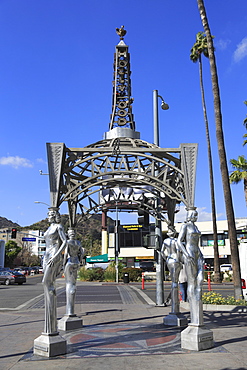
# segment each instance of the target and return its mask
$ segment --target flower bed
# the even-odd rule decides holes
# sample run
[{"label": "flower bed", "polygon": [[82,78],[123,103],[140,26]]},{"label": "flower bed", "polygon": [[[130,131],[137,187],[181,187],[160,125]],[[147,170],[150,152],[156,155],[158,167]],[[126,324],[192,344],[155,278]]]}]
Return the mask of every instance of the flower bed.
[{"label": "flower bed", "polygon": [[247,304],[247,302],[243,299],[235,299],[235,298],[230,296],[224,297],[220,294],[213,291],[209,291],[211,292],[207,292],[202,295],[202,300],[203,304],[208,304],[223,305],[227,305],[246,306]]}]

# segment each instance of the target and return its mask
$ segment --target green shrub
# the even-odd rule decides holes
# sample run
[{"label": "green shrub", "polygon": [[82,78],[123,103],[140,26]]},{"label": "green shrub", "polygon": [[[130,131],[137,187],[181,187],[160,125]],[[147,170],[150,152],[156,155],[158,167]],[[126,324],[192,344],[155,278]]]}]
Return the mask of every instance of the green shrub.
[{"label": "green shrub", "polygon": [[88,274],[87,270],[88,271],[85,267],[84,265],[83,267],[81,267],[78,271],[78,279],[82,281],[88,281]]},{"label": "green shrub", "polygon": [[[114,261],[112,262],[111,262],[109,266],[108,266],[104,272],[104,281],[116,281],[116,265]],[[118,279],[120,279],[122,275],[122,271],[124,267],[124,266],[120,261],[118,264]]]},{"label": "green shrub", "polygon": [[[214,282],[214,271],[209,271],[210,273],[210,281],[213,282]],[[204,271],[204,281],[208,281],[208,271]],[[222,282],[224,279],[223,280],[224,276],[224,272],[220,272],[220,278]]]},{"label": "green shrub", "polygon": [[225,274],[223,275],[224,277],[224,281],[229,282],[231,282],[233,277],[231,273],[229,271],[225,271]]},{"label": "green shrub", "polygon": [[207,292],[202,295],[202,303],[204,304],[208,304],[227,305],[241,305],[246,306],[247,304],[247,302],[243,299],[237,299],[237,300],[233,297],[230,296],[224,297],[220,294],[213,291],[209,291],[211,292]]},{"label": "green shrub", "polygon": [[78,272],[78,278],[83,281],[101,281],[103,280],[104,270],[101,268],[95,268],[87,269],[84,267],[82,267]]},{"label": "green shrub", "polygon": [[115,263],[112,262],[106,269],[104,272],[104,281],[116,281],[116,274]]},{"label": "green shrub", "polygon": [[142,275],[142,270],[139,268],[129,268],[125,267],[127,268],[123,268],[122,273],[122,278],[124,274],[124,273],[128,273],[129,275],[129,280],[133,282],[135,282],[139,281]]},{"label": "green shrub", "polygon": [[97,268],[93,268],[86,270],[88,271],[88,275],[89,281],[103,281],[104,271],[102,268],[98,267]]}]

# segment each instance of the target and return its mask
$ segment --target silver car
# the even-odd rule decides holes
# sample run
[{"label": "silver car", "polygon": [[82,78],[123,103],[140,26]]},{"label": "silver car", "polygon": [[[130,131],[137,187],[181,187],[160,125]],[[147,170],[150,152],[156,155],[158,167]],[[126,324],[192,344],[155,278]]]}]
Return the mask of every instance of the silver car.
[{"label": "silver car", "polygon": [[10,272],[6,271],[0,271],[0,284],[3,284],[8,285],[13,284],[15,283],[15,279]]},{"label": "silver car", "polygon": [[223,264],[221,265],[220,266],[220,271],[223,272],[228,271],[232,271],[232,264]]}]

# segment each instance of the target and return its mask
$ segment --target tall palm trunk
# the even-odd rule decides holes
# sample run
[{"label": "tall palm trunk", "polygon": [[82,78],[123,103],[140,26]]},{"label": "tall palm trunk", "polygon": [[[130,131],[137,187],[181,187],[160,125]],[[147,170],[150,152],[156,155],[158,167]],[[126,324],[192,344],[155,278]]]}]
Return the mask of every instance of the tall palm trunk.
[{"label": "tall palm trunk", "polygon": [[224,138],[222,124],[222,120],[220,96],[219,86],[212,38],[206,14],[206,12],[203,0],[197,0],[199,11],[207,40],[209,56],[211,76],[214,101],[214,106],[216,130],[216,134],[222,180],[228,226],[228,234],[230,243],[233,271],[234,287],[235,299],[243,298],[241,286],[240,268],[238,248],[234,212],[228,172],[227,161],[224,142]]},{"label": "tall palm trunk", "polygon": [[247,207],[247,178],[244,178],[244,189],[245,201]]},{"label": "tall palm trunk", "polygon": [[213,227],[214,253],[214,281],[219,283],[221,280],[220,272],[219,257],[218,240],[217,233],[216,210],[215,202],[214,181],[213,170],[212,159],[211,144],[209,132],[208,120],[206,106],[204,90],[202,70],[202,59],[200,54],[199,59],[199,76],[201,92],[203,112],[204,116],[205,128],[206,132],[207,146],[208,155],[209,169],[210,182],[211,202],[212,217]]}]

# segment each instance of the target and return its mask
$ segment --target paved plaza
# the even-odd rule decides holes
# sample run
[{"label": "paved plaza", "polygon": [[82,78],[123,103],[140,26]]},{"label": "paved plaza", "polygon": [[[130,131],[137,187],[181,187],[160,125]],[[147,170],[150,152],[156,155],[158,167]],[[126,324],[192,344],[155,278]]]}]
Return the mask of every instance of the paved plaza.
[{"label": "paved plaza", "polygon": [[[6,310],[0,312],[1,331],[0,336],[0,370],[14,369],[86,369],[161,369],[222,369],[247,369],[247,329],[246,312],[236,309],[232,311],[204,311],[205,326],[213,331],[215,344],[214,348],[199,352],[195,352],[181,349],[181,332],[183,328],[163,326],[163,318],[170,313],[170,306],[164,307],[156,307],[150,299],[140,290],[133,286],[119,284],[111,291],[116,303],[96,303],[76,304],[75,311],[83,320],[83,327],[78,330],[59,333],[67,340],[68,354],[51,359],[33,355],[33,340],[42,333],[44,322],[44,310],[42,296],[34,303],[28,304],[20,310]],[[58,318],[62,317],[66,308],[60,303],[58,307]],[[189,318],[189,312],[186,306],[180,310]],[[90,289],[95,283],[80,283],[77,285],[84,284]],[[97,288],[101,288],[100,282]]]}]

